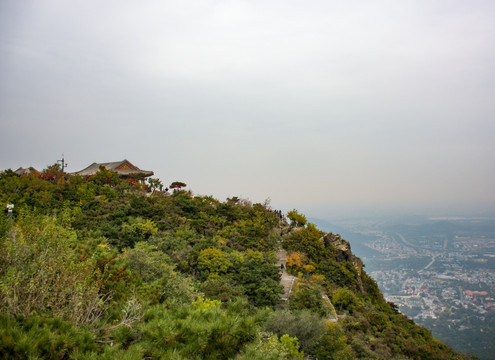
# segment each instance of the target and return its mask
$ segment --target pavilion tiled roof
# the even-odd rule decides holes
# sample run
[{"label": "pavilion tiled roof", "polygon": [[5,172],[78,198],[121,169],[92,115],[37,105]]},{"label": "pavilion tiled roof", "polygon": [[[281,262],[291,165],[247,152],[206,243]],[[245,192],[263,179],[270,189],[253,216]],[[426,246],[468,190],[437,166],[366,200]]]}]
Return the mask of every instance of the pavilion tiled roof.
[{"label": "pavilion tiled roof", "polygon": [[152,176],[154,174],[153,171],[142,170],[128,161],[127,159],[123,159],[125,160],[115,162],[97,163],[95,162],[90,165],[84,169],[74,173],[72,175],[89,176],[96,174],[99,170],[101,166],[109,170],[117,172],[120,176],[127,177],[133,175],[140,175],[146,177]]},{"label": "pavilion tiled roof", "polygon": [[18,169],[14,171],[17,175],[21,176],[25,176],[33,174],[35,174],[39,173],[34,167],[22,168],[24,167],[19,167]]}]

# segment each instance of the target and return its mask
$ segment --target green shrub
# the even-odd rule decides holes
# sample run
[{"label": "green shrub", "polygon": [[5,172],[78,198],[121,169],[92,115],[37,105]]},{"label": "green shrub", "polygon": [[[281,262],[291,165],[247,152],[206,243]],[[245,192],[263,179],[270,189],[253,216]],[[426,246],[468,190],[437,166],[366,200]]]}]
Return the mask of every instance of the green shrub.
[{"label": "green shrub", "polygon": [[232,359],[246,345],[256,339],[259,324],[264,314],[250,315],[247,311],[246,302],[239,301],[222,307],[220,302],[199,298],[196,302],[189,304],[177,304],[157,305],[149,308],[141,324],[128,329],[122,328],[116,330],[115,339],[118,348],[140,353],[144,356],[167,358],[174,352],[177,358],[193,359],[197,358],[206,359]]},{"label": "green shrub", "polygon": [[325,322],[320,316],[308,310],[304,310],[291,312],[287,310],[278,310],[273,312],[264,324],[264,330],[276,334],[281,337],[285,334],[297,338],[301,349],[306,353],[314,355],[317,348],[319,339],[323,335],[325,328]]},{"label": "green shrub", "polygon": [[306,309],[314,312],[322,316],[326,316],[328,309],[324,306],[322,297],[321,290],[318,285],[304,284],[298,284],[295,290],[290,297],[290,310],[299,310]]},{"label": "green shrub", "polygon": [[281,336],[280,339],[275,335],[268,333],[261,333],[257,340],[248,345],[241,356],[236,358],[239,360],[303,360],[303,353],[299,351],[299,346],[297,338],[291,337],[286,334]]},{"label": "green shrub", "polygon": [[63,321],[57,318],[44,318],[39,316],[23,317],[14,317],[6,315],[0,315],[0,353],[4,359],[21,359],[34,358],[53,359],[55,360],[68,358],[75,352],[88,355],[98,353],[98,348],[93,333],[84,328],[75,326],[72,322]]},{"label": "green shrub", "polygon": [[361,303],[357,295],[353,292],[345,288],[339,288],[333,293],[332,298],[332,302],[335,308],[341,311],[347,311],[351,313],[358,307]]},{"label": "green shrub", "polygon": [[33,313],[45,314],[73,321],[80,324],[89,324],[95,322],[101,315],[103,300],[99,293],[100,283],[94,272],[94,265],[91,259],[81,261],[76,250],[77,240],[76,232],[58,225],[56,219],[52,217],[37,217],[33,215],[25,215],[18,220],[9,234],[1,239],[0,268],[0,307],[4,313],[15,315],[29,316]]},{"label": "green shrub", "polygon": [[319,343],[317,354],[318,359],[323,360],[352,360],[357,358],[351,346],[347,343],[347,339],[343,330],[338,323],[328,322],[324,334]]},{"label": "green shrub", "polygon": [[287,217],[290,221],[291,219],[291,226],[295,226],[299,227],[304,226],[306,225],[307,221],[306,217],[302,214],[300,214],[297,210],[293,209],[287,213]]}]

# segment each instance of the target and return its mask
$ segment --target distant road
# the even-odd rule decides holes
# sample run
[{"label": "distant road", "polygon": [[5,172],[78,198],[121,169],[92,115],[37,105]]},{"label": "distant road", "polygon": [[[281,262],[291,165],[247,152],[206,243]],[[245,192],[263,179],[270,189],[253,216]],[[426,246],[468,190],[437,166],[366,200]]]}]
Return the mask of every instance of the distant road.
[{"label": "distant road", "polygon": [[[394,233],[400,238],[400,242],[404,243],[402,244],[413,249],[417,251],[417,246],[411,243],[407,240],[405,238],[402,234],[398,233]],[[417,272],[420,273],[421,273],[431,267],[435,261],[437,255],[432,255],[432,260],[422,269]]]},{"label": "distant road", "polygon": [[400,239],[401,242],[405,245],[414,249],[416,248],[416,246],[405,239],[403,235],[399,233],[395,233]]},{"label": "distant road", "polygon": [[418,273],[422,273],[425,269],[426,270],[431,267],[431,265],[435,262],[436,258],[436,255],[433,255],[432,258],[431,262],[428,264],[422,269],[418,271]]}]

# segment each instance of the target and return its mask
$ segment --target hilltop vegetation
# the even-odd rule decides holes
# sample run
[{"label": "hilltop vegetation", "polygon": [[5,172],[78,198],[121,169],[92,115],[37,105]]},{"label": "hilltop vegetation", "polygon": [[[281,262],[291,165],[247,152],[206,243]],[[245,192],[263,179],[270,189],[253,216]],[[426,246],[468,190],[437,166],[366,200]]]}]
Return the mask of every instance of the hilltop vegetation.
[{"label": "hilltop vegetation", "polygon": [[[123,181],[116,173],[103,169],[91,178],[64,175],[55,165],[36,176],[19,177],[9,170],[0,174],[0,205],[15,204],[13,220],[4,214],[0,218],[0,352],[10,359],[42,358],[53,359],[75,358],[80,359],[301,359],[308,354],[321,359],[461,359],[466,358],[432,337],[431,333],[400,314],[394,305],[384,300],[375,282],[366,273],[360,260],[351,253],[347,243],[337,235],[323,233],[296,211],[289,212],[290,224],[263,206],[234,197],[221,202],[209,196],[196,196],[180,187],[171,193],[160,191],[161,182],[154,178],[145,185],[136,181]],[[288,251],[287,270],[299,278],[288,303],[281,301],[280,269],[275,254],[281,245]]]}]

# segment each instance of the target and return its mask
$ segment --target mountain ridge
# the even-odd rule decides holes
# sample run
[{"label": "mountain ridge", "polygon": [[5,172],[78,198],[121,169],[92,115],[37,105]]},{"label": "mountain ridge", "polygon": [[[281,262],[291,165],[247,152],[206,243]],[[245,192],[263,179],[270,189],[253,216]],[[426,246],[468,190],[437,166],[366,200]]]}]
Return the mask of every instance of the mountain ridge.
[{"label": "mountain ridge", "polygon": [[[94,176],[89,178],[64,174],[55,166],[48,169],[50,176],[36,175],[20,177],[8,171],[0,173],[0,201],[3,205],[15,203],[14,216],[1,216],[0,227],[1,247],[7,250],[0,255],[0,351],[10,358],[33,356],[41,358],[123,358],[224,359],[299,359],[313,357],[320,359],[468,359],[432,337],[431,333],[400,314],[394,305],[385,301],[376,284],[364,271],[362,261],[352,253],[349,243],[337,234],[323,232],[295,210],[286,214],[288,220],[264,206],[233,197],[221,202],[210,196],[197,196],[186,190],[176,190],[171,193],[157,190],[157,178],[147,183],[126,181],[110,170],[102,169]],[[298,278],[286,302],[280,299],[284,288],[279,284],[284,271]],[[287,252],[283,270],[275,253],[280,246]]]}]

